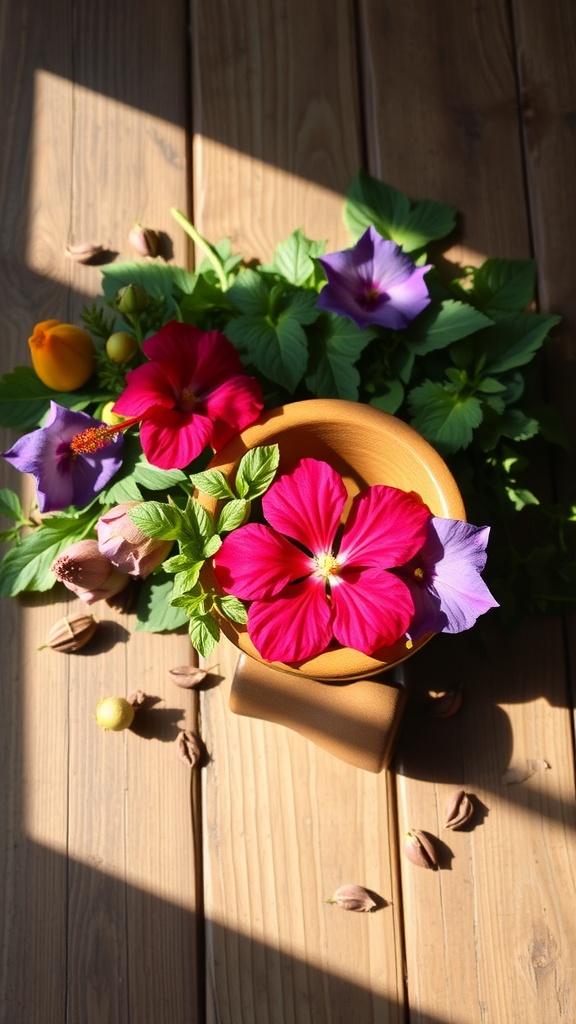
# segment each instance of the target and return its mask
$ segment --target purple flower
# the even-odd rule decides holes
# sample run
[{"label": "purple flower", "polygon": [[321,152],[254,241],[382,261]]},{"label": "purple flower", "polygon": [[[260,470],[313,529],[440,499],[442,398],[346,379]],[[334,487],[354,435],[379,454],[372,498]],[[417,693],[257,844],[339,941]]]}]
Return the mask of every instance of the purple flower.
[{"label": "purple flower", "polygon": [[427,537],[421,550],[413,559],[398,571],[409,587],[414,601],[415,611],[409,634],[414,641],[429,632],[457,633],[469,629],[480,615],[498,605],[480,575],[486,563],[486,549],[490,528],[474,526],[459,520],[431,517],[427,525]]},{"label": "purple flower", "polygon": [[39,508],[42,513],[62,510],[71,505],[81,509],[88,505],[104,487],[120,467],[122,462],[123,438],[121,434],[117,434],[99,450],[86,450],[89,446],[74,447],[72,442],[88,428],[102,429],[105,425],[83,412],[73,412],[51,401],[46,425],[20,438],[9,451],[3,453],[3,457],[19,471],[32,474],[36,480]]},{"label": "purple flower", "polygon": [[348,317],[360,328],[375,325],[396,330],[403,329],[430,303],[430,297],[423,278],[432,265],[417,267],[395,242],[383,238],[371,225],[354,247],[319,259],[325,271],[328,281],[318,297],[318,307]]}]

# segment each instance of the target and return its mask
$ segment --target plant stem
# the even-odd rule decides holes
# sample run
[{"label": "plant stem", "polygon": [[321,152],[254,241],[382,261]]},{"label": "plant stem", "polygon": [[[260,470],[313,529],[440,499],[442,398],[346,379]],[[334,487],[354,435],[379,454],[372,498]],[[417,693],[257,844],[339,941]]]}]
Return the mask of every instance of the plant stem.
[{"label": "plant stem", "polygon": [[182,212],[175,208],[171,208],[171,214],[177,222],[193,241],[204,253],[217,275],[223,292],[228,289],[228,282],[221,262],[213,247],[205,240],[188,220]]}]

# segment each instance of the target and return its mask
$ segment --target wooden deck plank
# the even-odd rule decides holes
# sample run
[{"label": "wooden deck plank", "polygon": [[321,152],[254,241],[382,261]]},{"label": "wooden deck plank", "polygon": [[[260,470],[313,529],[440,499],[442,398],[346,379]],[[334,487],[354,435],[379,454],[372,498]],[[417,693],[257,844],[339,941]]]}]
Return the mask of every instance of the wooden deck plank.
[{"label": "wooden deck plank", "polygon": [[[412,682],[438,690],[459,682],[465,685],[465,711],[447,722],[431,722],[417,703],[399,740],[398,759],[399,829],[420,828],[441,836],[450,870],[424,872],[403,860],[402,869],[410,1021],[423,1022],[430,1019],[470,1024],[479,1020],[543,1021],[571,1018],[575,989],[570,954],[574,939],[574,879],[573,748],[559,623],[527,624],[508,644],[487,632],[488,656],[453,642],[421,654],[409,664]],[[452,3],[439,10],[408,3],[400,6],[364,4],[370,170],[416,197],[428,197],[456,203],[464,213],[462,241],[449,255],[479,263],[485,255],[529,256],[529,225],[525,200],[511,32],[505,4],[487,2],[463,19],[461,6]],[[474,792],[480,811],[474,831],[454,834],[443,831],[444,803],[456,786]],[[509,764],[521,764],[528,757],[547,758],[553,767],[522,786],[503,786],[501,777]],[[418,67],[418,89],[406,90],[397,106],[398,82],[410,80],[412,68]],[[566,885],[558,899],[558,878]],[[412,159],[414,148],[427,159]]]},{"label": "wooden deck plank", "polygon": [[[223,642],[217,658],[222,683],[202,696],[202,724],[211,759],[204,783],[208,1020],[313,1024],[356,1019],[381,1022],[403,1020],[402,961],[398,939],[400,903],[394,877],[394,825],[390,818],[386,780],[354,770],[281,727],[234,717],[228,707],[229,688],[236,661],[234,650]],[[192,34],[198,41],[193,60],[195,223],[211,241],[228,234],[244,254],[268,258],[279,241],[300,225],[310,237],[329,238],[331,247],[348,243],[341,219],[342,196],[361,161],[351,5],[339,2],[329,16],[305,3],[220,3],[198,6]],[[322,902],[343,882],[359,882],[378,892],[393,904],[374,916],[346,914]]]},{"label": "wooden deck plank", "polygon": [[[192,841],[191,777],[171,748],[179,726],[196,727],[196,700],[168,683],[166,669],[191,659],[188,637],[129,637],[135,620],[95,605],[95,616],[108,621],[85,654],[69,657],[35,649],[53,621],[76,601],[57,603],[50,598],[3,606],[3,632],[16,624],[5,678],[14,715],[6,722],[10,821],[2,846],[6,890],[0,1020],[8,1024],[17,1020],[143,1022],[201,1020],[198,993],[195,852]],[[182,4],[161,13],[153,3],[96,6],[78,1],[73,6],[61,4],[39,19],[33,5],[24,4],[2,24],[2,70],[19,73],[2,94],[12,98],[3,108],[5,156],[2,162],[3,265],[3,370],[28,361],[26,340],[35,321],[52,316],[77,322],[82,306],[100,290],[99,269],[74,265],[64,259],[64,244],[85,239],[101,242],[129,259],[128,230],[137,218],[172,237],[175,259],[186,262],[187,241],[170,220],[170,206],[188,209],[186,13]],[[161,700],[147,716],[148,735],[105,735],[96,726],[92,715],[99,696],[126,693],[140,686]],[[20,477],[4,467],[3,481],[17,487]]]}]

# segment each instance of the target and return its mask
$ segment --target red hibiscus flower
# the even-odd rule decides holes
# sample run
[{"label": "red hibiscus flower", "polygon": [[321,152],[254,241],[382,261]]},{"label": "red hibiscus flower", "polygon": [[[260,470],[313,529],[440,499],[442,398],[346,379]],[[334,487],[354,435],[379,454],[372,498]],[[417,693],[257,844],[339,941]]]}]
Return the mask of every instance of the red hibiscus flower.
[{"label": "red hibiscus flower", "polygon": [[183,469],[209,445],[217,451],[232,437],[257,418],[263,406],[260,386],[255,379],[245,375],[238,355],[229,341],[217,331],[206,333],[193,326],[171,321],[155,335],[144,342],[141,348],[149,361],[127,374],[125,389],[114,405],[114,412],[126,417],[141,419],[140,440],[149,463],[164,469]]},{"label": "red hibiscus flower", "polygon": [[414,603],[408,586],[390,569],[403,565],[419,551],[425,540],[430,511],[414,496],[395,488],[377,484],[355,496],[340,538],[341,519],[348,496],[343,479],[327,463],[304,457],[293,470],[274,483],[261,502],[269,525],[248,524],[229,534],[214,558],[215,574],[224,591],[251,602],[248,613],[248,632],[259,654],[268,661],[297,662],[323,653],[333,640],[369,655],[384,646],[391,645],[404,635],[413,617]]}]

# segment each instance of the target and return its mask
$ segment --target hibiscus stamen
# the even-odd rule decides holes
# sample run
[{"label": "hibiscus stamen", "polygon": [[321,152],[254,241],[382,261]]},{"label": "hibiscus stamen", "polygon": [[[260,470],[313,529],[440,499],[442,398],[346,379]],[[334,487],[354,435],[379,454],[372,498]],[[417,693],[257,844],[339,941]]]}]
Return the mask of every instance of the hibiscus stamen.
[{"label": "hibiscus stamen", "polygon": [[75,436],[71,441],[69,446],[72,453],[76,454],[93,454],[110,444],[116,438],[118,434],[123,432],[135,423],[140,421],[139,417],[125,420],[120,424],[116,424],[112,426],[92,427],[88,428]]},{"label": "hibiscus stamen", "polygon": [[186,387],[181,390],[177,404],[178,410],[185,413],[191,412],[196,401],[196,396],[194,392],[191,388]]},{"label": "hibiscus stamen", "polygon": [[338,561],[331,552],[324,552],[315,556],[315,560],[317,567],[318,567],[315,574],[327,579],[332,576],[338,576],[340,569],[340,565]]}]

